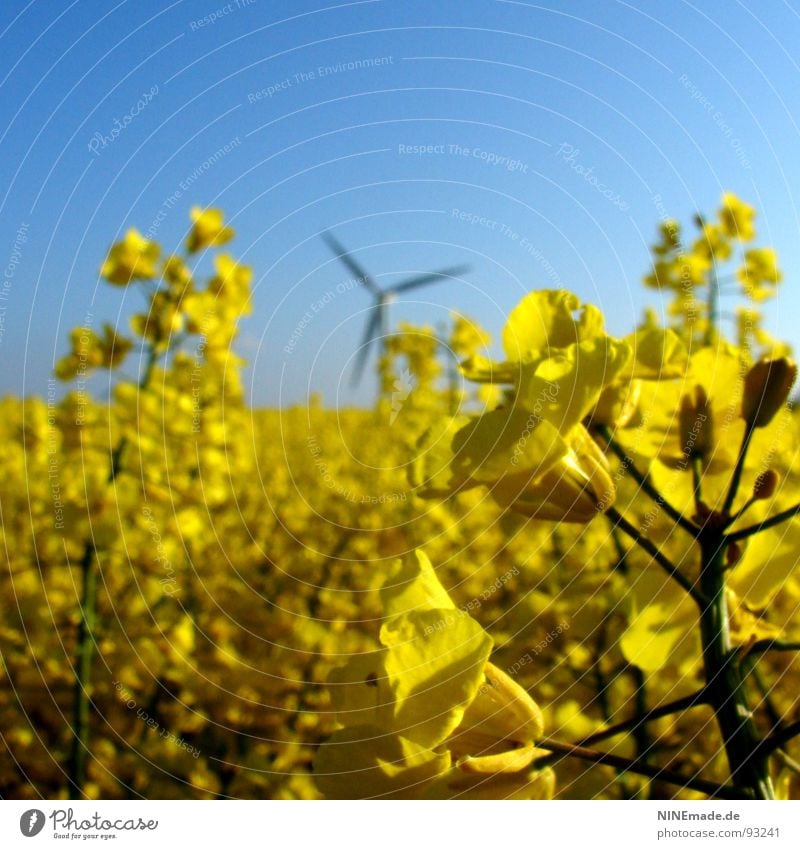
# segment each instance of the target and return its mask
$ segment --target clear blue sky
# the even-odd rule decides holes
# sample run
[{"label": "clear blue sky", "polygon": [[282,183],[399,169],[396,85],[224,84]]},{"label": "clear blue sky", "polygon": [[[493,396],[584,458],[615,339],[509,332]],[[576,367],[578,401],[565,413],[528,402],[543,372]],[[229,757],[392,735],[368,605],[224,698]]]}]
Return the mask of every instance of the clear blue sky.
[{"label": "clear blue sky", "polygon": [[[800,5],[792,2],[431,2],[390,0],[338,3],[245,1],[88,3],[6,2],[0,46],[2,125],[0,140],[0,259],[6,272],[3,286],[0,392],[44,394],[54,358],[64,353],[68,329],[91,315],[94,323],[122,320],[141,305],[138,293],[98,284],[97,269],[109,244],[130,226],[154,229],[167,250],[175,250],[185,235],[190,204],[223,206],[239,233],[231,249],[255,268],[254,315],[244,322],[240,350],[252,363],[246,374],[252,400],[260,405],[302,401],[310,389],[322,392],[328,404],[365,400],[374,390],[373,376],[356,395],[340,380],[354,352],[369,302],[364,291],[350,290],[333,298],[308,321],[288,355],[284,349],[309,308],[348,277],[319,238],[320,231],[331,229],[384,284],[404,274],[467,261],[473,269],[464,279],[436,285],[393,305],[392,320],[441,321],[451,308],[476,316],[496,335],[509,308],[530,288],[564,285],[606,309],[612,330],[625,332],[655,296],[639,286],[658,221],[665,213],[688,222],[695,211],[713,211],[728,188],[760,208],[759,239],[777,246],[787,277],[780,298],[768,311],[772,330],[800,343],[798,213],[792,189],[799,184]],[[569,163],[566,150],[606,188],[605,195]],[[431,144],[432,152],[418,156],[405,148]],[[454,210],[497,224],[463,221]],[[111,140],[116,119],[128,125]],[[141,110],[136,105],[146,92],[155,92]]]}]

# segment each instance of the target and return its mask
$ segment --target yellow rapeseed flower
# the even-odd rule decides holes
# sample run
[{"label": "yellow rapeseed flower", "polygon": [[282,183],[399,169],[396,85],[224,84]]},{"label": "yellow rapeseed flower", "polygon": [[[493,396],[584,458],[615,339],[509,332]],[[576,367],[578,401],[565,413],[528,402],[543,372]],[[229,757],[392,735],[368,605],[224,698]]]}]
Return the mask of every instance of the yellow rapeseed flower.
[{"label": "yellow rapeseed flower", "polygon": [[224,225],[224,213],[219,208],[212,208],[204,209],[195,205],[190,211],[190,217],[194,223],[187,239],[186,247],[189,253],[194,253],[212,245],[218,247],[223,245],[230,241],[235,235],[234,230]]},{"label": "yellow rapeseed flower", "polygon": [[469,614],[455,607],[424,552],[414,551],[397,563],[380,592],[385,616],[380,637],[382,650],[355,655],[331,675],[331,697],[341,728],[320,747],[314,765],[316,784],[328,798],[467,797],[495,793],[522,798],[542,798],[552,794],[552,773],[531,771],[532,762],[544,753],[534,745],[544,728],[540,708],[521,687],[488,661],[493,641]]},{"label": "yellow rapeseed flower", "polygon": [[722,205],[719,211],[719,220],[725,234],[740,241],[751,241],[755,236],[754,218],[756,213],[753,207],[740,199],[733,192],[725,192],[722,198]]},{"label": "yellow rapeseed flower", "polygon": [[630,345],[605,334],[601,311],[590,305],[582,306],[576,296],[568,292],[547,290],[529,293],[511,313],[502,335],[507,362],[496,364],[482,358],[471,358],[462,366],[467,377],[482,382],[513,384],[513,400],[509,405],[470,419],[459,417],[444,419],[429,429],[420,442],[418,456],[411,470],[411,480],[423,497],[440,497],[477,486],[486,486],[491,497],[502,506],[534,518],[585,523],[614,502],[614,487],[606,460],[582,423],[596,406],[605,388],[613,384],[631,361]]},{"label": "yellow rapeseed flower", "polygon": [[116,285],[127,285],[134,280],[154,279],[157,275],[157,270],[156,266],[160,252],[160,246],[155,242],[147,240],[137,229],[131,228],[127,232],[123,240],[114,244],[100,270],[100,274],[107,280]]}]

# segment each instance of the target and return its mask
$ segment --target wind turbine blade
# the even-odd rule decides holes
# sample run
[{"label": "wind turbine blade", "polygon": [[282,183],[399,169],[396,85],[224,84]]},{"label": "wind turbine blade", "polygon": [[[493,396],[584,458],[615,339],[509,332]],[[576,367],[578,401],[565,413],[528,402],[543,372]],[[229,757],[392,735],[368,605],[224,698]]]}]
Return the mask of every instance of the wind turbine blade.
[{"label": "wind turbine blade", "polygon": [[360,382],[368,357],[371,345],[379,331],[382,321],[382,312],[380,304],[377,304],[372,308],[370,317],[366,325],[355,359],[351,381],[351,385],[355,386]]},{"label": "wind turbine blade", "polygon": [[377,308],[379,313],[378,332],[384,339],[389,333],[389,327],[388,314],[390,301],[383,297],[378,303]]},{"label": "wind turbine blade", "polygon": [[469,271],[469,267],[465,266],[457,266],[444,269],[412,278],[389,288],[387,291],[398,293],[407,291],[439,281],[443,279],[457,277]]},{"label": "wind turbine blade", "polygon": [[372,278],[360,264],[356,262],[339,241],[330,232],[325,232],[321,236],[330,249],[343,263],[354,276],[370,291],[374,294],[378,294],[380,289]]}]

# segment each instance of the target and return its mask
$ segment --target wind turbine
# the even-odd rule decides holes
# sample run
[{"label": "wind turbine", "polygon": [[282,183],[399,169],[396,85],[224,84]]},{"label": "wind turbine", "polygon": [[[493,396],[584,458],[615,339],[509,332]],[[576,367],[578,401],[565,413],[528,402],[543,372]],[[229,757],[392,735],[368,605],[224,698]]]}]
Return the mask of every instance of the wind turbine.
[{"label": "wind turbine", "polygon": [[328,246],[354,276],[357,281],[372,295],[373,301],[359,348],[356,355],[351,383],[354,387],[360,382],[369,353],[370,347],[377,338],[384,338],[388,330],[388,306],[398,295],[445,279],[459,276],[469,270],[467,266],[455,266],[412,277],[386,289],[381,289],[370,274],[361,266],[331,233],[327,232],[322,237]]}]

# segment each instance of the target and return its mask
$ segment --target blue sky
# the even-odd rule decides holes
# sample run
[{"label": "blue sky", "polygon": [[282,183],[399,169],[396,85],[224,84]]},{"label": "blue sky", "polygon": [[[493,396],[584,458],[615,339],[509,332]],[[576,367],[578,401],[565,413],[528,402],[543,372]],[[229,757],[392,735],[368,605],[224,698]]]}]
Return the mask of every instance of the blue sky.
[{"label": "blue sky", "polygon": [[97,271],[107,247],[129,227],[152,228],[168,252],[182,243],[191,204],[223,206],[239,234],[229,249],[255,267],[254,314],[243,322],[239,350],[252,363],[246,374],[250,397],[257,405],[300,402],[317,390],[329,405],[367,401],[376,388],[371,375],[355,394],[346,380],[370,302],[364,290],[336,291],[348,276],[319,238],[331,229],[384,285],[418,271],[467,262],[471,272],[405,297],[392,306],[391,320],[440,322],[454,309],[476,317],[497,336],[507,312],[529,288],[562,286],[605,308],[612,331],[626,333],[656,296],[640,286],[659,218],[715,211],[722,191],[731,189],[759,208],[759,242],[776,246],[785,271],[784,290],[768,310],[770,329],[798,344],[798,212],[792,190],[798,183],[800,69],[794,57],[800,36],[798,3],[679,2],[400,2],[394,0],[331,4],[252,1],[9,3],[0,37],[3,116],[0,137],[0,253],[5,273],[0,303],[0,393],[45,394],[54,358],[64,353],[69,328],[84,321],[122,323],[142,305],[140,294],[99,283]]}]

